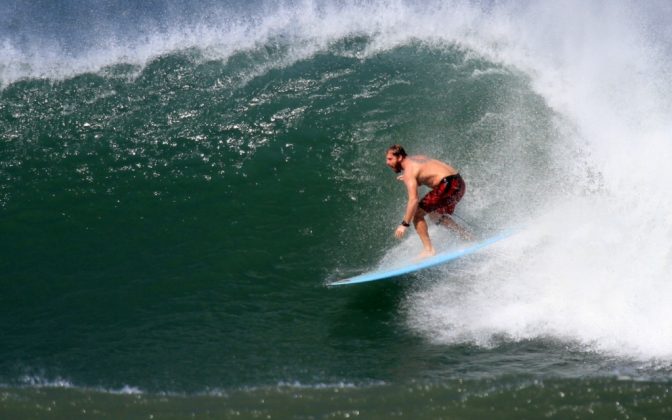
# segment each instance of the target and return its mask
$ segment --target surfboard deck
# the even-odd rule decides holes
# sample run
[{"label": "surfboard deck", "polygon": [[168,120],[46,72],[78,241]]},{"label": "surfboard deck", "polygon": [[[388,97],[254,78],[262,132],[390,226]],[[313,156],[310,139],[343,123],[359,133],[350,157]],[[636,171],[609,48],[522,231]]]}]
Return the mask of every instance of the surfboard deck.
[{"label": "surfboard deck", "polygon": [[334,287],[389,279],[446,263],[454,260],[474,253],[493,244],[511,236],[515,232],[511,231],[510,230],[455,250],[446,251],[420,261],[389,270],[381,270],[364,273],[356,276],[329,283],[327,287]]}]

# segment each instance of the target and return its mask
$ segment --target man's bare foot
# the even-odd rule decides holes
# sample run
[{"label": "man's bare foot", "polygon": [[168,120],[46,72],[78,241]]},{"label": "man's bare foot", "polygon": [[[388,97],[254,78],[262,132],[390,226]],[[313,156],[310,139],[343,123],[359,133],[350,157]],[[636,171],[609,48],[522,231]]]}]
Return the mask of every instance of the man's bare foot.
[{"label": "man's bare foot", "polygon": [[436,252],[433,248],[429,250],[426,249],[421,252],[415,259],[415,261],[419,261],[424,259],[435,255],[437,253]]}]

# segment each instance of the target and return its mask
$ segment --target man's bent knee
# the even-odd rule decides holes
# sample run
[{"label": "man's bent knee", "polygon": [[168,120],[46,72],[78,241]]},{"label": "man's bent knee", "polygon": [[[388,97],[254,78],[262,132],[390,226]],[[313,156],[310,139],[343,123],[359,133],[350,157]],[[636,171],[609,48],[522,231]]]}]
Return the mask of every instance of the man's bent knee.
[{"label": "man's bent knee", "polygon": [[413,220],[413,221],[417,223],[419,221],[423,220],[425,216],[427,213],[422,209],[418,208],[414,215]]}]

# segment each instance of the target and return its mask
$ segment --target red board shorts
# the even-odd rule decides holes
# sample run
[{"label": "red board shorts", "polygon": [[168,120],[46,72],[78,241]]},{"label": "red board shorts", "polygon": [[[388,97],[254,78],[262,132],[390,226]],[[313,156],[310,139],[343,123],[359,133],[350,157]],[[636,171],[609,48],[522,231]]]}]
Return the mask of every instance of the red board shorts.
[{"label": "red board shorts", "polygon": [[435,212],[442,215],[453,213],[457,204],[464,195],[466,188],[465,183],[459,174],[455,174],[442,179],[440,183],[424,196],[418,206],[427,213]]}]

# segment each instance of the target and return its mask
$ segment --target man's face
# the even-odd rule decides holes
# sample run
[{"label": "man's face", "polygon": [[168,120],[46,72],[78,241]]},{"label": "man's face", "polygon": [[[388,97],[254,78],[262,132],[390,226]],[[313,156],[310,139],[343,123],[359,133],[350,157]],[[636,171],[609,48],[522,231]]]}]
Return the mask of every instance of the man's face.
[{"label": "man's face", "polygon": [[402,162],[403,157],[394,155],[393,152],[389,151],[386,155],[386,162],[387,166],[391,168],[394,172],[399,173],[402,171],[401,160]]}]

